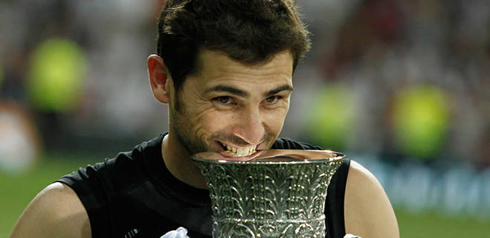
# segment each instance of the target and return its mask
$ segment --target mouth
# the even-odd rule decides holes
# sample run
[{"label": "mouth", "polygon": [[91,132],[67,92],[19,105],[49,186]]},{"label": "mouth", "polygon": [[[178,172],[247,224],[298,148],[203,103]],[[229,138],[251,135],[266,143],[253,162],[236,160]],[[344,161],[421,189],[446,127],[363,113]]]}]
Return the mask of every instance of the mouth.
[{"label": "mouth", "polygon": [[245,157],[250,156],[256,153],[258,145],[249,146],[245,147],[238,147],[231,145],[223,143],[224,142],[217,141],[224,151],[222,153],[223,155],[231,157]]}]

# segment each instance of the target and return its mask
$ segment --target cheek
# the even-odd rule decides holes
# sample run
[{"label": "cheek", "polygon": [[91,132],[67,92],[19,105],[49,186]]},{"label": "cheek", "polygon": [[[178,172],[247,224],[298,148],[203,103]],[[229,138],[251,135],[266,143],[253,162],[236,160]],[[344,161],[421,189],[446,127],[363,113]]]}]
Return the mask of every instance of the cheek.
[{"label": "cheek", "polygon": [[277,110],[273,112],[267,114],[267,115],[264,120],[265,123],[267,128],[268,128],[276,133],[277,133],[282,129],[286,115],[287,115],[287,109],[283,109],[285,110]]},{"label": "cheek", "polygon": [[201,132],[205,132],[207,134],[211,134],[215,133],[224,129],[234,120],[232,116],[226,114],[218,113],[215,111],[211,109],[212,110],[207,110],[202,112],[194,119],[195,125],[198,125],[198,127]]}]

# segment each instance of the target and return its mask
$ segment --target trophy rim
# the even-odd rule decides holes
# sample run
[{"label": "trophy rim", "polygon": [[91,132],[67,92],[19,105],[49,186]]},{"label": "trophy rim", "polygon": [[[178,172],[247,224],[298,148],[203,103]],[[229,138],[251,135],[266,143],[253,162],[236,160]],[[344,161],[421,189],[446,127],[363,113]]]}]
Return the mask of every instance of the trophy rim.
[{"label": "trophy rim", "polygon": [[329,163],[339,161],[341,161],[346,158],[345,154],[329,150],[302,150],[280,149],[270,149],[268,150],[260,151],[253,156],[237,157],[226,156],[218,152],[203,152],[192,155],[191,157],[194,161],[218,164],[229,164],[252,165],[268,165],[291,164],[300,164],[323,163]]}]

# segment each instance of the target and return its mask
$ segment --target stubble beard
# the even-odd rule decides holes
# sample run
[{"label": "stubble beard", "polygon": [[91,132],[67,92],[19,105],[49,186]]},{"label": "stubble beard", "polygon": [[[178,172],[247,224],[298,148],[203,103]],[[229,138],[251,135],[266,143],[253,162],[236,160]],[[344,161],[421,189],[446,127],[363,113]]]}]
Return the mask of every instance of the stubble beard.
[{"label": "stubble beard", "polygon": [[200,152],[204,152],[209,150],[209,148],[204,141],[198,138],[190,129],[192,126],[188,119],[190,119],[186,111],[182,105],[179,99],[179,95],[177,93],[176,98],[176,103],[172,107],[170,114],[171,122],[170,126],[172,127],[178,141],[190,155],[192,155]]}]

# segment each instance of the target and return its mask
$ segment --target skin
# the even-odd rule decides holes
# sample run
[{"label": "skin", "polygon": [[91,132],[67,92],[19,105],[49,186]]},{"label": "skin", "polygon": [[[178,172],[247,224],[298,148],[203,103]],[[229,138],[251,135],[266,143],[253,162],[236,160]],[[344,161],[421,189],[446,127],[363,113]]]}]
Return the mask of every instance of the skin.
[{"label": "skin", "polygon": [[48,186],[39,193],[30,203],[24,211],[17,222],[11,234],[10,238],[18,238],[38,237],[42,238],[55,237],[76,237],[87,238],[91,237],[91,228],[87,213],[79,198],[71,188],[61,183],[55,183]]},{"label": "skin", "polygon": [[[197,74],[189,76],[180,91],[176,93],[170,73],[159,56],[151,55],[148,59],[148,67],[150,83],[153,94],[158,101],[169,105],[169,134],[162,140],[162,157],[170,172],[181,181],[197,188],[206,188],[205,180],[190,158],[192,154],[204,151],[215,151],[231,158],[239,158],[243,155],[270,148],[282,129],[285,118],[289,108],[289,101],[293,87],[292,80],[292,70],[293,60],[291,54],[287,52],[279,53],[269,61],[252,65],[246,65],[231,59],[220,52],[204,50],[200,53],[201,69]],[[67,186],[60,183],[53,183],[39,193],[28,206],[19,219],[10,237],[91,237],[90,223],[85,209],[74,191]],[[346,232],[366,238],[399,237],[398,228],[395,215],[387,196],[376,178],[366,169],[352,160],[347,180],[345,202],[345,220]],[[229,147],[242,152],[229,152]]]},{"label": "skin", "polygon": [[346,189],[344,203],[344,212],[346,233],[354,234],[366,238],[399,238],[399,229],[395,214],[390,202],[384,190],[379,182],[371,172],[355,161],[351,161],[346,184]]}]

